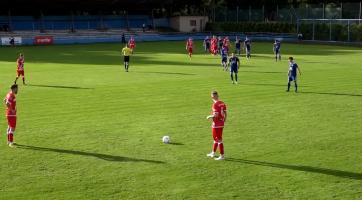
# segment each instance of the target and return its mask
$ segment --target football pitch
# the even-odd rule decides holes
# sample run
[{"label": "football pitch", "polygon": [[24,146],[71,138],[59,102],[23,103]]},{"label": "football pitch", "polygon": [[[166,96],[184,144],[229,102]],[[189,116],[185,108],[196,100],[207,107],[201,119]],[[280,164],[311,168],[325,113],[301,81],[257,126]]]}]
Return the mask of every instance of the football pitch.
[{"label": "football pitch", "polygon": [[[131,58],[130,72],[124,72],[121,54],[122,44],[67,45],[51,46],[28,46],[12,48],[0,48],[0,95],[5,96],[15,77],[17,53],[24,52],[27,87],[20,83],[17,97],[18,123],[15,135],[16,148],[9,148],[6,144],[6,120],[4,114],[0,115],[0,199],[259,199],[362,199],[362,193],[362,49],[354,47],[294,44],[282,44],[282,62],[275,62],[272,50],[272,43],[253,42],[252,59],[248,61],[242,56],[238,85],[231,84],[229,73],[221,71],[220,57],[203,53],[201,43],[197,41],[192,60],[186,54],[184,42],[138,42],[135,53]],[[210,123],[205,117],[210,114],[212,102],[210,96],[211,90],[218,90],[221,99],[227,104],[228,117],[224,131],[225,161],[217,161],[207,158],[206,154],[210,152],[212,143]],[[293,56],[300,67],[302,75],[299,79],[299,93],[290,92],[286,92],[288,56]],[[160,139],[165,135],[170,135],[172,144],[163,144]]]}]

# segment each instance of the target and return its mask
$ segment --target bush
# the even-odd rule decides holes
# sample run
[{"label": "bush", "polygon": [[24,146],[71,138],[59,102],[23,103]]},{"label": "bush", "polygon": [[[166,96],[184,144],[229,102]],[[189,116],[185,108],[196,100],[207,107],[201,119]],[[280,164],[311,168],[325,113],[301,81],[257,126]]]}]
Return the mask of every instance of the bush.
[{"label": "bush", "polygon": [[216,22],[214,23],[207,23],[206,26],[205,30],[208,31],[213,31],[218,32],[222,31],[231,32],[265,32],[284,33],[295,33],[295,25],[287,23],[278,23],[272,22],[274,23],[254,22],[243,22],[239,23],[233,22]]}]

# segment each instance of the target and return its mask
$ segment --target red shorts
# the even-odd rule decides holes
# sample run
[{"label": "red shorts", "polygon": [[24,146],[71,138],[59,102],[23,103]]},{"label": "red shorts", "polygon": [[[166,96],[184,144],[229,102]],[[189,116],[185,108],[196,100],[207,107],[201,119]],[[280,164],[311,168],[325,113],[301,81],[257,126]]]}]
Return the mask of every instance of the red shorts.
[{"label": "red shorts", "polygon": [[8,124],[8,126],[14,130],[15,130],[16,126],[16,116],[7,116]]},{"label": "red shorts", "polygon": [[212,128],[212,132],[214,141],[217,142],[220,140],[222,140],[223,128]]},{"label": "red shorts", "polygon": [[21,71],[17,70],[17,77],[21,76],[20,75],[24,77],[24,70]]},{"label": "red shorts", "polygon": [[134,49],[135,47],[134,43],[133,45],[132,43],[130,46],[131,49]]},{"label": "red shorts", "polygon": [[188,53],[193,53],[193,49],[192,48],[188,48]]}]

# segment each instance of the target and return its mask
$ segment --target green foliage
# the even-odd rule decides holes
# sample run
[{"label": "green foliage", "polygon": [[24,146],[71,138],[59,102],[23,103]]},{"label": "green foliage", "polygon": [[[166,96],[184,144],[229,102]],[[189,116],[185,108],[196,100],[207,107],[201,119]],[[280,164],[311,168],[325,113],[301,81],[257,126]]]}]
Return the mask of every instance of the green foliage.
[{"label": "green foliage", "polygon": [[272,22],[268,23],[258,22],[238,22],[240,23],[234,22],[217,22],[213,23],[207,23],[206,28],[207,31],[218,31],[239,32],[264,32],[285,33],[294,33],[296,32],[295,27],[295,25],[281,22],[281,23]]},{"label": "green foliage", "polygon": [[[275,62],[271,43],[253,42],[252,60],[241,59],[238,85],[231,85],[229,73],[221,70],[219,57],[203,53],[201,42],[196,41],[192,61],[187,57],[183,42],[138,42],[134,53],[131,57],[130,72],[124,72],[120,54],[121,44],[112,44],[4,47],[0,47],[0,95],[4,97],[15,78],[16,56],[20,51],[25,54],[25,70],[28,86],[19,85],[19,93],[17,97],[18,113],[18,124],[15,135],[16,142],[22,146],[11,150],[6,144],[6,121],[3,114],[0,115],[0,181],[0,199],[88,199],[142,199],[172,200],[183,199],[197,200],[230,199],[256,199],[260,200],[281,199],[361,199],[362,161],[361,131],[362,127],[361,48],[295,44],[282,43],[282,62]],[[205,118],[211,111],[210,90],[218,90],[221,98],[228,106],[228,117],[224,131],[225,161],[220,163],[205,157],[212,145],[210,123]],[[285,93],[288,65],[286,58],[291,55],[295,58],[303,73],[299,80],[299,93]],[[161,142],[162,135],[170,135],[174,144],[166,145]]]}]

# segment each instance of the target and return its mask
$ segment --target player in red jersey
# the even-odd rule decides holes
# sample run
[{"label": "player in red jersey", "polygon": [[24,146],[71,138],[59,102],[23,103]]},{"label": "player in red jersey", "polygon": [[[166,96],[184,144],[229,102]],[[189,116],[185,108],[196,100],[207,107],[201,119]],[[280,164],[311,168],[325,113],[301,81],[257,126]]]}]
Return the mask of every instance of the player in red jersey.
[{"label": "player in red jersey", "polygon": [[135,40],[133,36],[132,35],[129,41],[128,40],[128,45],[131,50],[132,50],[132,55],[133,53],[133,51],[136,46]]},{"label": "player in red jersey", "polygon": [[25,82],[24,67],[24,58],[23,54],[20,54],[17,60],[17,74],[16,78],[14,82],[15,85],[17,81],[20,76],[22,76],[23,84],[26,85]]},{"label": "player in red jersey", "polygon": [[230,41],[228,37],[225,37],[223,40],[223,48],[224,46],[226,50],[228,55],[229,55],[229,54],[230,50],[229,52],[230,48],[229,50],[230,46]]},{"label": "player in red jersey", "polygon": [[211,40],[211,53],[214,55],[218,54],[217,53],[217,40],[216,36],[213,36]]},{"label": "player in red jersey", "polygon": [[11,86],[11,90],[6,96],[4,100],[4,102],[7,108],[6,109],[6,115],[8,123],[7,134],[7,142],[9,146],[9,147],[13,147],[14,143],[13,141],[13,137],[16,127],[16,95],[18,91],[18,85],[15,84]]},{"label": "player in red jersey", "polygon": [[186,49],[188,52],[188,54],[190,58],[191,59],[193,51],[193,43],[192,38],[189,38],[186,43]]},{"label": "player in red jersey", "polygon": [[207,154],[207,157],[209,157],[213,158],[218,147],[219,147],[220,155],[217,159],[216,157],[215,160],[224,160],[224,148],[222,138],[223,130],[226,119],[227,118],[226,105],[223,101],[219,100],[218,92],[216,91],[212,91],[211,96],[212,99],[214,103],[213,102],[212,109],[212,115],[207,116],[207,119],[211,119],[213,120],[212,127],[212,133],[214,141],[213,148],[211,153]]}]

